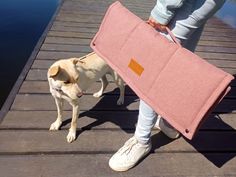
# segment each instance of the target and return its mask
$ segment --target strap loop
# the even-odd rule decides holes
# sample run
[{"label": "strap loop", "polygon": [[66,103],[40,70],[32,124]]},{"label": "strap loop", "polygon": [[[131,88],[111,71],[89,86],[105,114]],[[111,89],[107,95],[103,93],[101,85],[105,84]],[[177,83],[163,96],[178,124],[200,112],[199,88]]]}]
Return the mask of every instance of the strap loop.
[{"label": "strap loop", "polygon": [[[178,40],[177,40],[175,36],[167,26],[162,26],[167,33],[169,34],[172,39],[177,45],[181,47],[181,45]],[[160,26],[157,26],[159,25],[149,20],[147,20],[146,23],[150,25],[157,30],[160,31]]]}]

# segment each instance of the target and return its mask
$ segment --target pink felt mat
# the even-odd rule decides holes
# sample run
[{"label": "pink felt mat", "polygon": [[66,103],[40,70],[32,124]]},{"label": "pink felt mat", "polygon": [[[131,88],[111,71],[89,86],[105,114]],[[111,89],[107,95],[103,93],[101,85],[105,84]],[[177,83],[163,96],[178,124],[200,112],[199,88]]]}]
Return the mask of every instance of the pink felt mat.
[{"label": "pink felt mat", "polygon": [[154,28],[149,25],[144,21],[132,13],[119,2],[115,2],[109,8],[106,13],[98,32],[91,43],[92,49],[110,65],[124,80],[135,92],[137,95],[147,103],[159,114],[186,137],[192,139],[200,123],[212,110],[230,89],[229,84],[233,76],[210,64],[196,55],[177,44],[168,40],[157,32]]}]

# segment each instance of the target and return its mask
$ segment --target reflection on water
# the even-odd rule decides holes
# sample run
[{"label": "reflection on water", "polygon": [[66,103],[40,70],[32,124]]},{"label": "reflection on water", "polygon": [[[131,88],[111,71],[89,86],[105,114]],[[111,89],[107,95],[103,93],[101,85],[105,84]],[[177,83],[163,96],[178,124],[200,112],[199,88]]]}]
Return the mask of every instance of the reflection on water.
[{"label": "reflection on water", "polygon": [[236,0],[226,0],[226,1],[224,5],[216,14],[216,16],[223,20],[226,23],[235,28],[236,28]]},{"label": "reflection on water", "polygon": [[0,47],[0,81],[1,85],[0,92],[0,108],[8,95],[11,89],[30,55],[33,49],[41,35],[47,25],[57,6],[59,2],[58,0],[0,0],[0,40],[1,38]]}]

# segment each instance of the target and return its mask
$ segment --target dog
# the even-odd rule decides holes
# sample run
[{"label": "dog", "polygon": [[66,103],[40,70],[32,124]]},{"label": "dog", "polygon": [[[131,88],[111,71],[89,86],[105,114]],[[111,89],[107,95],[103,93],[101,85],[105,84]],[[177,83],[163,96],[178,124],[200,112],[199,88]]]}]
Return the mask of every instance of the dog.
[{"label": "dog", "polygon": [[124,104],[124,90],[125,92],[124,82],[121,78],[115,71],[110,68],[106,62],[93,52],[83,57],[79,58],[62,59],[52,64],[48,70],[47,76],[51,93],[55,100],[56,105],[58,114],[55,122],[52,123],[49,130],[59,130],[62,123],[62,117],[63,101],[67,100],[72,107],[72,117],[71,126],[68,133],[67,138],[67,142],[69,143],[73,142],[76,138],[77,119],[79,115],[79,98],[83,96],[86,91],[91,85],[93,83],[100,79],[102,84],[101,89],[97,92],[92,95],[95,97],[100,97],[103,93],[108,84],[106,74],[110,74],[119,88],[120,92],[119,98],[117,101],[118,106]]}]

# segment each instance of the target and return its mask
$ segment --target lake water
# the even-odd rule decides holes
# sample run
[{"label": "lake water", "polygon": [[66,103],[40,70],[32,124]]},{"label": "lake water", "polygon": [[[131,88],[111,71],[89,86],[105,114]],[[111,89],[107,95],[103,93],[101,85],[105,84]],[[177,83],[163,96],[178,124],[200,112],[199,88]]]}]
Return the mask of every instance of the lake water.
[{"label": "lake water", "polygon": [[[16,80],[40,37],[51,18],[57,7],[59,3],[59,0],[0,0],[0,40],[1,38],[0,47],[0,81],[1,85],[0,90],[0,107],[2,106]],[[236,0],[227,0],[224,6],[216,15],[232,26],[236,28]]]},{"label": "lake water", "polygon": [[59,0],[0,0],[0,64],[0,81],[1,85],[0,90],[0,108],[8,95],[11,89],[28,59],[37,42],[51,18],[55,11],[59,3]]},{"label": "lake water", "polygon": [[226,0],[226,1],[224,5],[216,14],[216,16],[223,20],[226,23],[235,28],[236,28],[236,0]]}]

